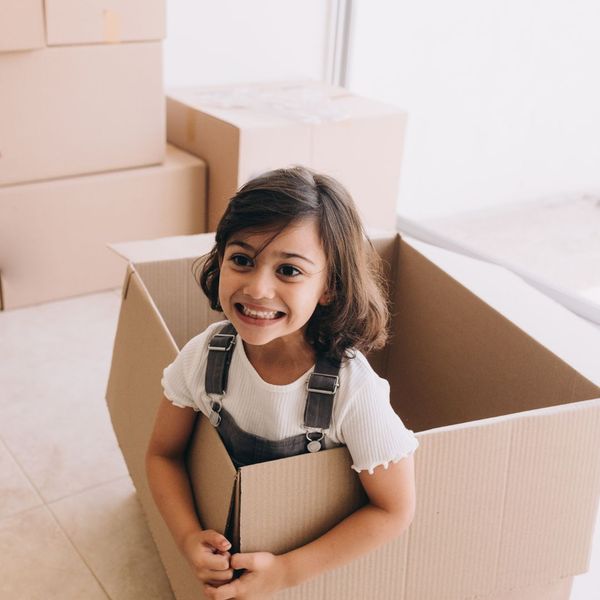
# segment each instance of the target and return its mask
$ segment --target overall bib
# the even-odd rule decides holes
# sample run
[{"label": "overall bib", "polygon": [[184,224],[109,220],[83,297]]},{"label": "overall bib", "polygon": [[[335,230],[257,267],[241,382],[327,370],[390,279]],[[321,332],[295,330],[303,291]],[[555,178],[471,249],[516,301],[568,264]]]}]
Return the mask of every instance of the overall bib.
[{"label": "overall bib", "polygon": [[210,339],[205,380],[206,393],[220,397],[210,402],[211,412],[208,419],[217,430],[236,468],[248,465],[321,450],[324,433],[330,426],[334,398],[339,386],[339,376],[340,362],[318,355],[316,365],[307,382],[307,397],[304,415],[304,428],[306,432],[280,440],[270,440],[247,432],[240,428],[230,414],[224,409],[222,398],[226,391],[228,374],[236,339],[237,332],[231,323],[227,323]]}]

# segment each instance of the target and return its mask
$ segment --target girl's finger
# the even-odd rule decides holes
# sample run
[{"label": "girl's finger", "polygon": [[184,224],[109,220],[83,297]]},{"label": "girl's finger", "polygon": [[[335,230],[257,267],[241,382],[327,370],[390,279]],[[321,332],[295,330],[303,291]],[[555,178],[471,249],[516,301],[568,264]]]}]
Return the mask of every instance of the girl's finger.
[{"label": "girl's finger", "polygon": [[230,600],[235,598],[237,594],[238,590],[238,583],[239,579],[234,581],[217,587],[206,585],[204,587],[205,594],[210,598],[214,600]]},{"label": "girl's finger", "polygon": [[233,577],[233,569],[228,569],[226,570],[220,570],[216,571],[212,570],[208,571],[208,575],[211,579],[220,583],[230,581]]},{"label": "girl's finger", "polygon": [[216,554],[208,554],[202,557],[202,568],[209,570],[220,571],[230,569],[230,563],[229,558]]},{"label": "girl's finger", "polygon": [[228,551],[231,547],[231,543],[221,534],[213,530],[209,530],[205,532],[204,542],[210,545],[214,548],[219,551]]}]

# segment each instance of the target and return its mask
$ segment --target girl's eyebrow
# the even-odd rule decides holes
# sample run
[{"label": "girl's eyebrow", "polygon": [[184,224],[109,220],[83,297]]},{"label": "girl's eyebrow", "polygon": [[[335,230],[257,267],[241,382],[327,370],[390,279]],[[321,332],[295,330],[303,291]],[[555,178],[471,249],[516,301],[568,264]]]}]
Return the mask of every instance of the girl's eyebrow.
[{"label": "girl's eyebrow", "polygon": [[[307,262],[315,266],[317,265],[313,261],[306,257],[296,253],[286,252],[281,251],[277,254],[284,258],[298,258]],[[239,240],[234,240],[227,242],[226,246],[235,245],[239,246],[249,251],[249,252],[256,253],[256,249],[251,245],[246,242]]]}]

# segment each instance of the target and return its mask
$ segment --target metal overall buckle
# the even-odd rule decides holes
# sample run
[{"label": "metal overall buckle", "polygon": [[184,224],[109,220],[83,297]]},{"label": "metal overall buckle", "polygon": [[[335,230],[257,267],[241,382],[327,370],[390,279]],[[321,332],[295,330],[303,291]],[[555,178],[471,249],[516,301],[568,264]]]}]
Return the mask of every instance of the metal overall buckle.
[{"label": "metal overall buckle", "polygon": [[210,402],[210,412],[208,418],[212,426],[216,428],[220,425],[221,421],[221,417],[220,412],[223,406],[222,396],[215,400],[211,399]]},{"label": "metal overall buckle", "polygon": [[319,452],[322,446],[322,441],[324,437],[324,433],[322,429],[306,429],[306,437],[308,441],[307,450],[311,453]]},{"label": "metal overall buckle", "polygon": [[[222,352],[229,352],[235,344],[236,339],[236,335],[230,334],[217,333],[213,335],[209,343],[208,348],[209,352],[211,350]],[[213,342],[220,342],[221,340],[226,343],[223,346],[219,345],[213,345]]]}]

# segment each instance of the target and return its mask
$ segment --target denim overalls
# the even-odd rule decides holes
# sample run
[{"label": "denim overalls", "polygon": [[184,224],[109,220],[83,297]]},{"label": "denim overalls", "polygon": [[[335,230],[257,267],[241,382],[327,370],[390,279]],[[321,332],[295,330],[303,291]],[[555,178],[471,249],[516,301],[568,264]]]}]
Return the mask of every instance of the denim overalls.
[{"label": "denim overalls", "polygon": [[237,332],[231,323],[227,323],[210,339],[205,380],[205,390],[210,395],[216,395],[220,397],[210,402],[211,410],[209,421],[216,427],[225,446],[235,466],[239,467],[320,450],[324,433],[330,426],[334,398],[339,386],[339,377],[340,361],[318,356],[314,371],[310,376],[307,383],[307,398],[304,416],[305,433],[274,441],[244,431],[237,425],[232,417],[223,407],[222,397],[226,391],[229,368],[233,353]]}]

